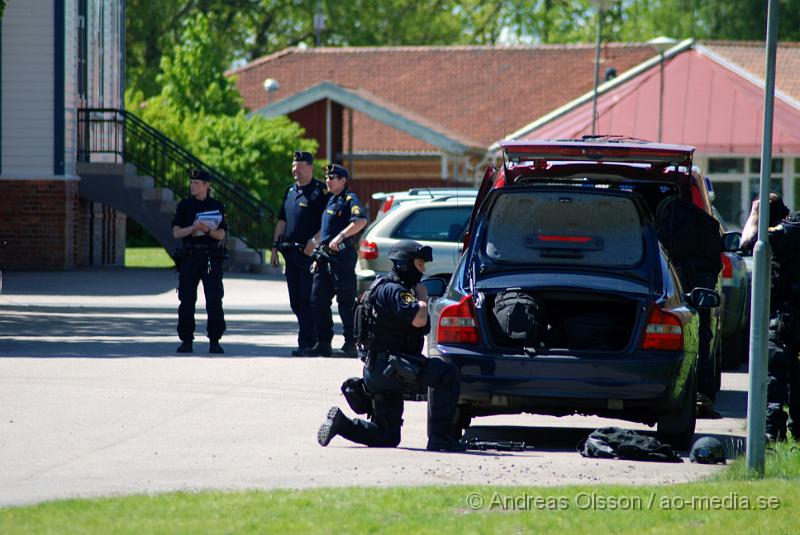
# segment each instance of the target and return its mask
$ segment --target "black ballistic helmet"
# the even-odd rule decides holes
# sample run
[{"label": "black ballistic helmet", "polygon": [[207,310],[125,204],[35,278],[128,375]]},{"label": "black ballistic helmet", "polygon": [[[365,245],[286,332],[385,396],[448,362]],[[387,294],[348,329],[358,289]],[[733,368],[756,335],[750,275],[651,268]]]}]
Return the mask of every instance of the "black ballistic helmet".
[{"label": "black ballistic helmet", "polygon": [[189,178],[192,180],[201,180],[207,182],[212,182],[212,176],[209,172],[204,169],[198,168],[191,168],[189,171]]},{"label": "black ballistic helmet", "polygon": [[695,462],[701,464],[726,464],[726,457],[723,444],[717,439],[713,437],[704,437],[697,440],[691,448],[690,457],[691,462]]},{"label": "black ballistic helmet", "polygon": [[344,167],[340,165],[336,164],[330,164],[326,166],[326,177],[338,178],[349,179],[349,174],[348,170]]},{"label": "black ballistic helmet", "polygon": [[314,159],[312,155],[308,152],[302,151],[295,151],[293,154],[293,161],[298,162],[305,162],[309,164],[313,164]]},{"label": "black ballistic helmet", "polygon": [[388,257],[395,265],[399,264],[406,265],[412,263],[414,259],[419,258],[426,262],[432,262],[432,249],[428,246],[423,246],[417,242],[412,240],[400,240],[391,247]]},{"label": "black ballistic helmet", "polygon": [[782,197],[779,193],[772,191],[769,195],[769,226],[777,226],[790,212],[784,203]]}]

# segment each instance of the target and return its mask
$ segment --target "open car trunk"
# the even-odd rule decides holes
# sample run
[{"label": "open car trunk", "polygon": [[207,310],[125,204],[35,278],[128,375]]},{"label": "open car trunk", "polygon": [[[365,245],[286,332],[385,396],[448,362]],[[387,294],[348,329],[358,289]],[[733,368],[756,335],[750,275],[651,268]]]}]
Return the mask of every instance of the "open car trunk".
[{"label": "open car trunk", "polygon": [[511,289],[484,292],[481,319],[489,329],[490,343],[502,351],[538,353],[562,350],[567,352],[592,351],[616,353],[624,351],[637,333],[642,302],[642,298],[626,297],[599,292],[574,291],[559,289],[542,289],[532,290]]}]

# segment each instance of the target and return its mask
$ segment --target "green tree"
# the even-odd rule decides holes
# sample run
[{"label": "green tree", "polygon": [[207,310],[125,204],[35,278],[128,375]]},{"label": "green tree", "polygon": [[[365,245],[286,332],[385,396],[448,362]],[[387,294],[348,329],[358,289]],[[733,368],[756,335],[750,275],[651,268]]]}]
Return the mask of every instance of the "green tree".
[{"label": "green tree", "polygon": [[182,34],[180,43],[174,47],[172,55],[165,55],[161,60],[161,73],[156,79],[161,85],[161,95],[170,101],[171,105],[182,113],[220,115],[232,115],[242,108],[242,99],[232,79],[225,76],[226,56],[215,37],[210,31],[208,20],[204,14],[198,14],[188,21]]},{"label": "green tree", "polygon": [[[316,151],[317,141],[303,139],[304,131],[298,124],[285,117],[269,119],[259,116],[248,117],[241,105],[241,99],[231,80],[223,75],[222,56],[216,47],[204,16],[198,14],[186,24],[181,40],[161,62],[162,70],[157,79],[164,84],[160,94],[146,99],[143,91],[131,88],[126,91],[126,107],[209,165],[248,189],[268,204],[276,206],[286,186],[292,182],[290,171],[291,153],[296,150]],[[326,162],[317,162],[320,167]]]}]

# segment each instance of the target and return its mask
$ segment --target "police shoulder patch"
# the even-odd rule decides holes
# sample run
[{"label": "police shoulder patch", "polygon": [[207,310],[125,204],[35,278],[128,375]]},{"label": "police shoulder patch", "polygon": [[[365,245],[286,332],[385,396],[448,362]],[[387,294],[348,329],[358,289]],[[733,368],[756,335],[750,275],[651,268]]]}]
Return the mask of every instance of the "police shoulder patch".
[{"label": "police shoulder patch", "polygon": [[354,205],[351,209],[351,214],[354,215],[359,215],[361,214],[361,210],[359,206],[358,205]]},{"label": "police shoulder patch", "polygon": [[404,291],[400,292],[399,296],[404,305],[408,305],[412,304],[415,300],[414,296],[409,292],[407,291]]}]

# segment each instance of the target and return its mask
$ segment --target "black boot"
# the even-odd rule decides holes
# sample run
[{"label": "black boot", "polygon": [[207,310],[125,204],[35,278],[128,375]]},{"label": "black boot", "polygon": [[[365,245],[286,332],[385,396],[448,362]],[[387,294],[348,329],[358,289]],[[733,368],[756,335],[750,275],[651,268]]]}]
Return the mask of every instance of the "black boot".
[{"label": "black boot", "polygon": [[192,353],[193,351],[193,346],[191,341],[183,341],[178,347],[176,350],[177,353]]},{"label": "black boot", "polygon": [[311,347],[298,347],[298,348],[291,351],[291,356],[295,357],[308,356],[313,356],[312,353],[313,348]]},{"label": "black boot", "polygon": [[338,407],[334,406],[329,409],[325,420],[319,429],[317,438],[320,445],[324,447],[328,445],[332,439],[341,432],[348,419],[341,411]]},{"label": "black boot", "polygon": [[209,349],[209,353],[216,354],[223,354],[224,352],[223,348],[222,347],[219,343],[219,341],[213,340],[211,341],[210,342]]},{"label": "black boot", "polygon": [[430,451],[455,452],[464,452],[468,449],[464,443],[449,436],[437,436],[433,437],[429,437],[428,443],[426,449]]},{"label": "black boot", "polygon": [[314,346],[309,352],[309,356],[322,357],[331,357],[331,348],[330,343],[325,344],[318,341]]},{"label": "black boot", "polygon": [[358,356],[357,348],[355,342],[349,341],[345,342],[341,349],[333,352],[333,356],[340,358],[357,358]]}]

